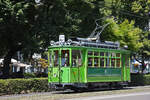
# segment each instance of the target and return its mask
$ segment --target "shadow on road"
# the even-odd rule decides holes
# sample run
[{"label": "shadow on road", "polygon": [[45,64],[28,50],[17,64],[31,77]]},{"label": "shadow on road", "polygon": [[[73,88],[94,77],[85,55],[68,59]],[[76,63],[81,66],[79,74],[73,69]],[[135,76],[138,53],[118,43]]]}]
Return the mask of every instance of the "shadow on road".
[{"label": "shadow on road", "polygon": [[54,94],[74,94],[81,93],[94,92],[98,92],[111,91],[121,90],[125,90],[134,89],[131,87],[125,87],[120,89],[118,88],[100,88],[87,90],[87,89],[77,91],[71,90],[58,91],[53,93]]}]

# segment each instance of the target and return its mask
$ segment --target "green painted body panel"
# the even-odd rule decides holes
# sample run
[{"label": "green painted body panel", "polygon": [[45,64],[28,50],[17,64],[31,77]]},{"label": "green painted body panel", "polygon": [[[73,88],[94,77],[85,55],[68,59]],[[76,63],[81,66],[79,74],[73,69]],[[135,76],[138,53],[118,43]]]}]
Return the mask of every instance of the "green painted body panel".
[{"label": "green painted body panel", "polygon": [[52,81],[52,67],[48,67],[48,82],[51,83]]},{"label": "green painted body panel", "polygon": [[59,82],[59,69],[54,67],[53,69],[52,67],[52,75],[51,73],[52,77],[51,75],[52,81],[52,82],[56,82],[54,83]]},{"label": "green painted body panel", "polygon": [[113,82],[122,81],[121,78],[121,76],[100,76],[98,77],[88,77],[88,82]]},{"label": "green painted body panel", "polygon": [[131,80],[130,75],[130,68],[128,68],[126,69],[127,73],[127,80],[130,81]]},{"label": "green painted body panel", "polygon": [[69,82],[73,83],[80,82],[80,76],[79,78],[80,74],[80,70],[79,72],[78,68],[71,68],[71,70],[70,75],[71,73],[70,77],[71,75],[71,81]]},{"label": "green painted body panel", "polygon": [[60,76],[60,82],[65,83],[69,83],[70,81],[70,68],[67,68],[63,67],[62,69],[61,67]]},{"label": "green painted body panel", "polygon": [[112,81],[110,82],[115,81],[121,81],[121,68],[88,68],[87,74],[88,82],[95,82],[93,81],[98,82],[109,82]]},{"label": "green painted body panel", "polygon": [[121,68],[88,68],[87,75],[88,77],[92,77],[103,76],[121,76]]},{"label": "green painted body panel", "polygon": [[[58,69],[60,68],[54,68],[56,67],[52,68],[53,67],[49,68],[48,77],[48,82],[61,83],[59,82],[65,83],[69,83],[70,81],[70,68],[62,68]],[[59,71],[60,70],[62,71]]]}]

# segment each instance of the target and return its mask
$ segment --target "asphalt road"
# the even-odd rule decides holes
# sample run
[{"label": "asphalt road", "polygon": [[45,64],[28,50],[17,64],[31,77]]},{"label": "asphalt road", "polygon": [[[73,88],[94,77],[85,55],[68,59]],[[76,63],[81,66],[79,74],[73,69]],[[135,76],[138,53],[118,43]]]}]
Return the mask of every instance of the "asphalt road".
[{"label": "asphalt road", "polygon": [[139,86],[137,87],[127,87],[123,89],[117,90],[119,89],[102,89],[94,91],[80,92],[64,91],[55,91],[51,92],[35,93],[24,94],[12,95],[6,95],[0,96],[0,100],[150,100],[150,86]]},{"label": "asphalt road", "polygon": [[132,93],[126,94],[112,95],[98,96],[90,97],[86,97],[82,98],[84,97],[80,98],[70,99],[64,99],[67,100],[150,100],[150,92],[142,92],[140,93]]}]

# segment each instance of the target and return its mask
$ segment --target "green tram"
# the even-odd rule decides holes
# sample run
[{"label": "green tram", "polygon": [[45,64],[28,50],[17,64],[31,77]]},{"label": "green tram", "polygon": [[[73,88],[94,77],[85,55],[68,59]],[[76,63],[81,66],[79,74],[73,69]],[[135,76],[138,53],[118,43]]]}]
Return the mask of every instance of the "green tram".
[{"label": "green tram", "polygon": [[125,83],[130,82],[130,51],[124,49],[120,49],[119,47],[119,43],[109,42],[102,43],[100,42],[93,42],[86,39],[86,40],[79,38],[78,37],[78,41],[73,41],[69,40],[65,42],[60,39],[61,42],[52,42],[51,45],[48,50],[49,67],[48,70],[48,79],[49,85],[51,88],[60,89],[71,89],[73,90],[94,88],[102,86],[115,86],[119,85],[120,86],[124,84]]}]

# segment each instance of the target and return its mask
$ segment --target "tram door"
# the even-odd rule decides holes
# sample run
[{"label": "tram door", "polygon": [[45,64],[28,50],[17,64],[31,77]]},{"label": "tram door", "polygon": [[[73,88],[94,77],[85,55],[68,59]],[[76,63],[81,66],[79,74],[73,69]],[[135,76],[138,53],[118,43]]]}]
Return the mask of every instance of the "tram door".
[{"label": "tram door", "polygon": [[68,82],[69,80],[69,74],[70,70],[69,72],[70,60],[70,50],[66,49],[54,49],[52,55],[53,53],[52,58],[53,62],[52,71],[51,70],[52,74],[52,82],[60,83],[64,82]]},{"label": "tram door", "polygon": [[69,78],[70,74],[70,58],[71,60],[70,53],[71,53],[70,49],[65,48],[67,49],[63,48],[64,49],[60,49],[60,65],[59,70],[60,80],[59,78],[60,82],[65,83],[69,83],[70,82]]},{"label": "tram door", "polygon": [[59,49],[54,49],[56,50],[52,50],[52,62],[51,75],[52,82],[58,83],[60,78],[59,75],[60,77],[59,70],[59,66],[60,68],[59,63],[60,63],[59,54],[59,52],[60,54]]},{"label": "tram door", "polygon": [[130,60],[128,59],[130,59],[129,55],[125,54],[123,55],[122,56],[122,60],[123,68],[122,66],[123,77],[123,81],[131,80],[130,79]]},{"label": "tram door", "polygon": [[81,74],[82,64],[82,60],[81,56],[82,58],[81,50],[72,50],[72,59],[71,63],[72,61],[71,72],[71,82],[76,83],[80,83],[82,79],[81,78]]},{"label": "tram door", "polygon": [[125,60],[126,72],[126,80],[129,81],[130,79],[130,57],[127,53],[127,55],[125,55]]}]

